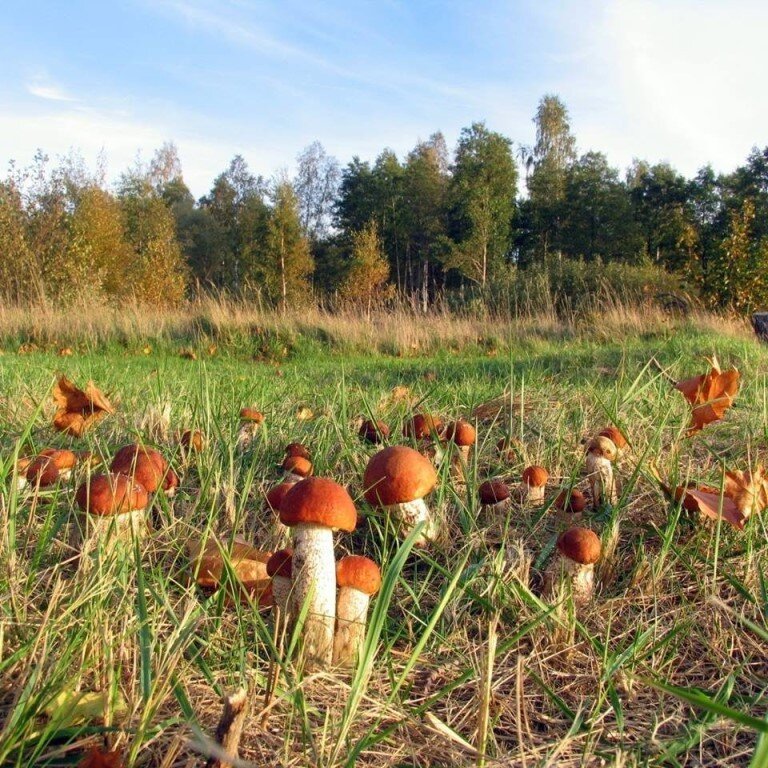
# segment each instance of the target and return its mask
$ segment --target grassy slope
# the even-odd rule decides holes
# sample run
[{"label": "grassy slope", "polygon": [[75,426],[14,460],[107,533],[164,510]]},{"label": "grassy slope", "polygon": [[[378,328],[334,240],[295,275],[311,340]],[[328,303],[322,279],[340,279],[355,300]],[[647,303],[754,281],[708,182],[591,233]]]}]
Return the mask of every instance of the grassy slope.
[{"label": "grassy slope", "polygon": [[[210,734],[218,717],[218,695],[246,682],[255,699],[241,754],[256,764],[448,765],[478,762],[471,748],[486,744],[489,763],[578,765],[600,757],[626,764],[747,764],[756,742],[755,730],[732,719],[766,716],[768,571],[765,518],[752,520],[744,533],[680,520],[647,477],[651,459],[665,477],[687,476],[719,485],[721,461],[738,469],[766,456],[766,351],[747,337],[689,330],[621,340],[518,341],[504,357],[467,353],[418,358],[312,356],[275,366],[218,356],[200,362],[110,350],[94,356],[6,355],[0,358],[1,500],[0,580],[2,733],[0,763],[55,765],[77,760],[69,743],[85,744],[100,728],[38,717],[45,704],[64,688],[120,689],[129,713],[107,718],[121,727],[109,736],[141,765],[185,765],[190,714]],[[522,406],[507,420],[483,426],[467,489],[444,471],[432,502],[444,521],[441,539],[428,554],[407,557],[398,576],[398,544],[375,513],[353,536],[339,536],[338,551],[367,553],[382,563],[394,594],[388,606],[380,597],[380,650],[349,705],[347,679],[325,674],[302,682],[287,664],[269,714],[261,711],[273,651],[269,624],[252,611],[225,610],[220,599],[202,600],[188,584],[184,543],[192,534],[235,531],[267,545],[270,535],[260,513],[262,492],[275,482],[281,449],[288,441],[303,440],[313,452],[317,474],[332,476],[358,494],[368,451],[352,434],[354,418],[368,411],[399,428],[410,404],[391,399],[392,388],[401,384],[426,408],[452,419],[508,387]],[[183,473],[181,494],[171,505],[161,500],[156,533],[142,555],[142,567],[106,558],[89,570],[76,571],[65,536],[73,501],[66,486],[47,504],[10,490],[11,458],[21,434],[20,455],[67,441],[49,431],[49,388],[58,369],[81,384],[91,377],[120,403],[119,414],[101,423],[81,444],[106,456],[136,435],[140,417],[149,404],[171,403],[174,425],[202,427],[211,440],[207,451]],[[617,510],[588,515],[587,523],[604,535],[618,525],[618,549],[602,581],[599,600],[575,620],[565,605],[552,610],[536,598],[540,573],[558,530],[549,510],[518,510],[509,515],[504,535],[477,526],[474,488],[487,475],[517,480],[526,463],[544,463],[552,473],[548,497],[583,470],[581,439],[610,420],[626,429],[634,448],[621,467],[626,492]],[[742,370],[744,387],[728,418],[692,440],[685,439],[686,407],[655,368],[643,368],[653,355],[676,379],[704,371],[703,355],[713,353]],[[244,457],[233,453],[237,409],[248,402],[260,405],[268,417],[256,448]],[[654,682],[705,691],[709,704],[693,706],[650,685]],[[503,464],[493,446],[508,431],[521,441],[518,461]],[[298,423],[294,413],[303,404],[315,411],[315,420]],[[533,560],[531,580],[524,579],[519,549]],[[734,711],[725,715],[710,712],[720,704]]]}]

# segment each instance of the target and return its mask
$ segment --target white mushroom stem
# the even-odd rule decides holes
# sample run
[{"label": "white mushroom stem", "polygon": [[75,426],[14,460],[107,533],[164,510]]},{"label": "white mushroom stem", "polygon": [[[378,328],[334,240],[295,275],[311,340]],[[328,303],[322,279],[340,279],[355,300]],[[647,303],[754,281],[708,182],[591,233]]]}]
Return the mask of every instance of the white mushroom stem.
[{"label": "white mushroom stem", "polygon": [[591,452],[586,457],[586,469],[588,474],[594,507],[598,507],[604,501],[614,506],[619,499],[611,461],[604,457]]},{"label": "white mushroom stem", "polygon": [[284,470],[282,482],[289,483],[297,483],[307,478],[305,477],[286,470]]},{"label": "white mushroom stem", "polygon": [[256,436],[259,426],[259,424],[255,422],[246,422],[241,425],[237,439],[237,448],[241,451],[247,451],[251,446]]},{"label": "white mushroom stem", "polygon": [[336,580],[332,530],[328,527],[309,524],[299,524],[292,527],[294,542],[292,561],[292,593],[290,602],[292,614],[297,620],[306,605],[306,616],[302,631],[305,657],[310,667],[320,668],[327,667],[332,661],[336,600]]},{"label": "white mushroom stem", "polygon": [[112,543],[117,542],[130,542],[135,537],[139,539],[145,538],[148,533],[146,509],[142,509],[113,515],[96,515],[85,512],[81,512],[78,519],[83,544],[89,539],[105,539]]},{"label": "white mushroom stem", "polygon": [[488,524],[496,523],[496,518],[505,515],[505,514],[511,506],[512,500],[510,497],[491,504],[481,504],[480,509],[480,516],[481,520]]},{"label": "white mushroom stem", "polygon": [[558,565],[561,575],[570,582],[572,597],[575,605],[583,605],[591,601],[594,589],[594,564],[581,564],[560,554],[558,556]]},{"label": "white mushroom stem", "polygon": [[368,594],[352,587],[340,587],[338,594],[336,632],[334,640],[333,663],[345,668],[355,668],[365,638],[367,615],[370,598]]},{"label": "white mushroom stem", "polygon": [[276,575],[272,577],[273,607],[276,621],[279,625],[279,630],[281,633],[290,622],[289,605],[292,587],[292,579],[286,576]]},{"label": "white mushroom stem", "polygon": [[524,484],[526,497],[528,502],[535,505],[544,503],[545,486],[535,486],[525,483]]},{"label": "white mushroom stem", "polygon": [[434,520],[424,500],[420,498],[407,502],[385,506],[384,511],[393,517],[402,537],[407,537],[416,526],[423,521],[425,524],[419,536],[415,542],[415,546],[422,547],[435,538],[437,533]]}]

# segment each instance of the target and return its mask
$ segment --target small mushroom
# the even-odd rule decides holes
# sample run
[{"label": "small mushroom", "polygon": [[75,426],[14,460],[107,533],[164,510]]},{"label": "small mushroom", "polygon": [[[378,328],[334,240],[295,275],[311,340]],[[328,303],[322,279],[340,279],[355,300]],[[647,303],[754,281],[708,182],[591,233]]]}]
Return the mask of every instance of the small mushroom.
[{"label": "small mushroom", "polygon": [[198,429],[185,429],[182,433],[179,439],[179,443],[185,455],[202,452],[205,446],[205,437],[202,431]]},{"label": "small mushroom", "polygon": [[558,512],[561,519],[569,526],[574,522],[581,519],[582,514],[587,505],[587,500],[583,493],[575,488],[562,490],[555,499],[554,506]]},{"label": "small mushroom", "polygon": [[482,512],[486,515],[500,514],[505,512],[510,507],[511,501],[511,497],[510,490],[506,483],[500,480],[487,480],[478,487],[478,493]]},{"label": "small mushroom", "polygon": [[353,531],[356,525],[357,516],[353,501],[345,489],[331,480],[318,477],[310,477],[296,484],[286,495],[281,505],[280,521],[292,529],[293,542],[291,615],[298,618],[305,607],[307,612],[303,630],[304,655],[310,668],[326,668],[332,662],[336,604],[336,587],[333,530]]},{"label": "small mushroom", "polygon": [[403,426],[403,435],[413,441],[419,451],[433,462],[438,467],[443,459],[443,451],[439,442],[440,434],[443,426],[440,418],[429,414],[416,414]]},{"label": "small mushroom", "polygon": [[523,489],[529,503],[539,505],[543,503],[546,485],[549,478],[549,473],[544,467],[537,465],[533,465],[528,467],[523,471],[522,478]]},{"label": "small mushroom", "polygon": [[459,420],[449,424],[446,428],[444,434],[445,439],[452,442],[456,447],[458,454],[458,461],[454,460],[453,466],[462,480],[465,476],[466,468],[469,462],[470,452],[476,441],[476,430],[471,424],[463,420]]},{"label": "small mushroom", "polygon": [[286,627],[290,620],[290,599],[292,584],[292,549],[282,549],[275,552],[267,562],[267,573],[272,580],[272,589],[276,624],[281,624]]},{"label": "small mushroom", "polygon": [[45,449],[27,465],[25,473],[26,480],[30,485],[41,488],[53,485],[59,481],[68,479],[71,475],[73,469],[77,463],[77,455],[72,451],[61,449]]},{"label": "small mushroom", "polygon": [[263,414],[254,407],[245,407],[240,410],[239,416],[240,418],[240,427],[236,443],[238,450],[242,452],[250,449],[257,433],[264,420]]},{"label": "small mushroom", "polygon": [[296,455],[286,457],[282,465],[284,476],[284,482],[296,483],[312,475],[313,471],[312,463],[309,459]]},{"label": "small mushroom", "polygon": [[79,487],[76,493],[75,500],[81,512],[81,533],[84,540],[92,534],[99,537],[108,537],[117,541],[130,541],[133,536],[144,537],[147,531],[146,510],[148,503],[148,494],[142,485],[123,474],[108,473],[91,476],[89,481]]},{"label": "small mushroom", "polygon": [[285,449],[285,458],[293,457],[295,456],[304,458],[311,461],[311,456],[308,450],[302,443],[296,442],[292,442],[287,445]]},{"label": "small mushroom", "polygon": [[363,481],[365,498],[370,504],[383,508],[385,512],[393,518],[401,536],[406,538],[416,525],[423,521],[425,525],[415,544],[419,546],[425,546],[427,542],[434,539],[436,534],[436,527],[429,510],[424,501],[424,496],[431,492],[437,481],[437,475],[431,463],[417,451],[405,446],[391,446],[375,454],[369,461],[365,471]]},{"label": "small mushroom", "polygon": [[361,424],[358,434],[360,438],[369,443],[374,444],[379,444],[388,439],[390,435],[390,429],[383,421],[379,420],[376,421],[368,419]]},{"label": "small mushroom", "polygon": [[610,425],[605,427],[598,433],[598,437],[605,437],[611,440],[616,447],[618,456],[620,456],[625,453],[629,446],[628,442],[623,433],[616,427],[611,425]]},{"label": "small mushroom", "polygon": [[348,555],[338,562],[336,568],[336,578],[338,590],[336,628],[334,640],[333,663],[347,669],[355,667],[365,638],[367,615],[370,599],[381,587],[381,574],[378,565],[367,557],[352,555]]},{"label": "small mushroom", "polygon": [[554,564],[554,572],[549,574],[550,582],[553,588],[559,583],[568,582],[575,605],[582,605],[588,603],[592,598],[594,587],[594,567],[600,558],[601,552],[601,543],[599,537],[590,529],[575,527],[567,530],[560,535],[557,542],[558,555]]},{"label": "small mushroom", "polygon": [[616,460],[618,454],[616,446],[610,438],[599,436],[590,440],[587,447],[586,468],[591,489],[594,508],[599,507],[601,503],[616,504],[618,500],[618,492],[617,485],[613,470],[612,462]]}]

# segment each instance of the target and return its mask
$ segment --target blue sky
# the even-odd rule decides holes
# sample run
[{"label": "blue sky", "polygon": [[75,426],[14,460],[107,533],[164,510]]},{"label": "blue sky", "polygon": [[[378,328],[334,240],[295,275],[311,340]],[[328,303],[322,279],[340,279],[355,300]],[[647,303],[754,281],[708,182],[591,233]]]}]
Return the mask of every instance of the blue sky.
[{"label": "blue sky", "polygon": [[283,168],[291,172],[298,151],[316,139],[344,163],[356,154],[371,160],[386,146],[401,155],[439,129],[453,146],[461,128],[479,119],[518,142],[533,142],[532,116],[543,93],[558,93],[569,108],[579,150],[600,149],[621,169],[635,157],[668,161],[688,175],[707,162],[728,171],[744,160],[752,145],[768,145],[768,107],[763,80],[768,69],[768,3],[739,0],[633,0],[562,2],[551,0],[466,1],[400,0],[318,2],[235,0],[8,0],[0,10],[0,162],[28,163],[39,146],[54,157],[76,147],[92,167],[100,153],[106,158],[109,178],[115,178],[140,152],[146,159],[165,139],[177,142],[188,185],[201,196],[235,153],[241,153],[254,171],[269,176]]}]

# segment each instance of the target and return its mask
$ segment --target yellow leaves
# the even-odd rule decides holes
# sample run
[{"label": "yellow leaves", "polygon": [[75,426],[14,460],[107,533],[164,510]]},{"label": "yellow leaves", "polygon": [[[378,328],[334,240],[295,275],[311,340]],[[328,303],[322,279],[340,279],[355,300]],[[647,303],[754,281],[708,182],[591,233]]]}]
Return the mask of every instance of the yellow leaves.
[{"label": "yellow leaves", "polygon": [[57,410],[52,423],[56,429],[74,436],[79,437],[93,424],[107,414],[114,414],[114,408],[100,390],[90,380],[84,392],[78,388],[63,375],[54,386],[53,397]]},{"label": "yellow leaves", "polygon": [[313,419],[314,415],[313,411],[309,408],[305,406],[302,406],[297,409],[296,414],[296,419],[299,421],[308,421]]},{"label": "yellow leaves", "polygon": [[118,692],[110,701],[110,695],[108,691],[77,691],[73,689],[64,689],[44,707],[44,713],[60,727],[66,727],[85,722],[100,721],[104,720],[107,714],[111,714],[112,718],[122,716],[127,713],[127,705]]},{"label": "yellow leaves", "polygon": [[740,375],[737,369],[733,368],[723,372],[720,368],[717,358],[713,356],[709,373],[683,380],[676,383],[675,388],[680,391],[692,406],[691,421],[688,434],[694,434],[710,423],[722,419],[726,411],[732,404],[739,389]]}]

